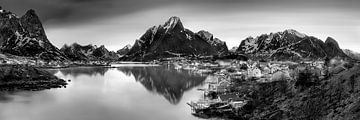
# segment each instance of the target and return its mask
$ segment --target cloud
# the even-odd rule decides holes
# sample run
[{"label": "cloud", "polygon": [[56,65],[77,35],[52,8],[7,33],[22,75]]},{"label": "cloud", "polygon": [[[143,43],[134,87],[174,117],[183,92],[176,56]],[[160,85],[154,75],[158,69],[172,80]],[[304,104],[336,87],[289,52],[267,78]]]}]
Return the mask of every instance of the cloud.
[{"label": "cloud", "polygon": [[65,24],[80,23],[93,20],[100,19],[104,19],[115,16],[127,14],[141,10],[166,4],[168,0],[155,0],[153,1],[131,0],[126,1],[122,0],[50,0],[52,1],[46,0],[0,0],[3,8],[14,12],[19,15],[24,14],[26,10],[31,9],[35,9],[38,14],[43,22],[49,22],[55,24]]},{"label": "cloud", "polygon": [[236,46],[246,37],[251,36],[256,36],[261,34],[280,31],[290,28],[324,39],[328,36],[332,36],[339,41],[341,47],[360,50],[358,46],[351,43],[359,42],[360,37],[358,32],[360,23],[360,0],[254,0],[48,0],[47,0],[0,0],[0,2],[3,8],[14,12],[20,15],[24,14],[27,9],[35,9],[42,21],[46,29],[48,37],[56,46],[60,47],[65,43],[70,44],[74,42],[85,44],[104,44],[112,50],[119,49],[127,44],[133,44],[135,39],[139,38],[148,28],[154,25],[162,24],[171,16],[180,16],[185,26],[195,32],[202,29],[210,31],[217,37],[227,42],[229,47]]},{"label": "cloud", "polygon": [[336,0],[268,0],[150,0],[80,0],[0,0],[4,8],[12,11],[18,14],[23,14],[28,9],[35,9],[39,15],[43,22],[47,22],[49,24],[60,25],[67,24],[82,23],[94,20],[107,19],[118,16],[130,14],[142,11],[170,5],[175,5],[194,6],[206,9],[206,8],[210,11],[222,11],[226,10],[230,11],[243,10],[247,10],[254,11],[252,10],[264,11],[271,9],[275,9],[293,12],[300,9],[305,10],[309,8],[318,9],[328,8],[329,9],[352,9],[359,10],[358,6],[360,1],[356,0],[344,0],[340,1]]}]

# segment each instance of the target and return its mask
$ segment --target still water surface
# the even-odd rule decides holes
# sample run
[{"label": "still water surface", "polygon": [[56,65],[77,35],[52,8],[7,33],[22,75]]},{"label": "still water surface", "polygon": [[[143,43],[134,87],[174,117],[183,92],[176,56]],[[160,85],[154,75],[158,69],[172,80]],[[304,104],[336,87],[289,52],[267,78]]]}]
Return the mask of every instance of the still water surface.
[{"label": "still water surface", "polygon": [[127,65],[116,68],[84,67],[76,68],[72,68],[56,70],[48,70],[57,76],[66,80],[72,80],[66,88],[54,89],[32,92],[20,92],[7,95],[0,100],[0,120],[196,120],[200,119],[191,115],[191,108],[185,103],[191,100],[196,100],[202,96],[202,92],[196,89],[202,86],[206,77],[194,74],[188,71],[179,71],[167,66],[155,66]]}]

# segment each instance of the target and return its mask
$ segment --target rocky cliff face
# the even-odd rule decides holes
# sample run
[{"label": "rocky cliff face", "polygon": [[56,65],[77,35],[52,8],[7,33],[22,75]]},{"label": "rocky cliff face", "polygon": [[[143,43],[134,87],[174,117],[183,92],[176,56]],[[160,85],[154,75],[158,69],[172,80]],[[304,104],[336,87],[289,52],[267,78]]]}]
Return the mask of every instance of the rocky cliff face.
[{"label": "rocky cliff face", "polygon": [[128,45],[127,45],[123,48],[119,50],[116,52],[119,56],[123,56],[127,54],[130,50],[132,47],[130,44]]},{"label": "rocky cliff face", "polygon": [[[120,60],[141,61],[147,61],[162,58],[180,56],[201,56],[214,55],[218,55],[219,53],[218,49],[228,49],[226,48],[217,48],[214,44],[224,45],[220,40],[216,40],[212,39],[207,40],[195,33],[189,30],[184,28],[182,23],[178,17],[171,17],[165,24],[153,27],[147,30],[145,34],[140,37],[140,39],[136,40],[135,43],[126,56]],[[208,42],[214,43],[212,44]]]},{"label": "rocky cliff face", "polygon": [[60,50],[62,52],[71,60],[74,61],[80,61],[99,60],[117,60],[118,58],[118,57],[115,52],[111,51],[109,51],[102,45],[99,47],[91,45],[87,45],[83,46],[76,43],[73,44],[69,46],[68,45],[64,45]]},{"label": "rocky cliff face", "polygon": [[215,38],[213,37],[213,33],[212,35],[211,33],[207,31],[202,30],[195,34],[198,36],[207,41],[210,45],[214,47],[217,52],[217,54],[221,56],[222,55],[224,55],[228,53],[229,51],[227,46],[225,42],[220,40],[221,39]]},{"label": "rocky cliff face", "polygon": [[19,56],[34,57],[46,60],[65,60],[66,58],[59,50],[59,49],[52,45],[49,40],[48,40],[43,27],[37,15],[34,10],[28,10],[25,15],[20,17],[11,12],[4,10],[0,10],[0,51],[2,52],[11,54]]},{"label": "rocky cliff face", "polygon": [[294,30],[286,30],[282,32],[272,33],[268,34],[264,34],[255,38],[249,37],[242,41],[237,51],[237,52],[245,54],[249,54],[255,57],[268,58],[280,60],[289,59],[301,59],[303,58],[316,59],[328,57],[330,58],[338,56],[341,57],[347,57],[339,47],[338,43],[333,39],[329,37],[327,39],[325,42],[317,38],[310,36],[304,34]]}]

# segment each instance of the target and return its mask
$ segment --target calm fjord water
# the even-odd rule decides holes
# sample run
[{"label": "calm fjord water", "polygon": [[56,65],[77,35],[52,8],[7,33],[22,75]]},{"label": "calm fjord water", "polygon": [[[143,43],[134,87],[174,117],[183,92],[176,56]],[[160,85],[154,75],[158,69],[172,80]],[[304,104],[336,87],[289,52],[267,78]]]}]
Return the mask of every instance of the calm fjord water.
[{"label": "calm fjord water", "polygon": [[179,71],[167,66],[124,66],[117,68],[85,67],[54,70],[48,70],[57,76],[66,80],[70,79],[69,85],[65,88],[31,92],[20,92],[7,95],[4,99],[0,100],[0,120],[187,120],[200,119],[191,115],[191,109],[185,103],[191,100],[195,100],[202,96],[202,92],[195,89],[201,87],[205,79],[205,77],[194,74],[188,71]]}]

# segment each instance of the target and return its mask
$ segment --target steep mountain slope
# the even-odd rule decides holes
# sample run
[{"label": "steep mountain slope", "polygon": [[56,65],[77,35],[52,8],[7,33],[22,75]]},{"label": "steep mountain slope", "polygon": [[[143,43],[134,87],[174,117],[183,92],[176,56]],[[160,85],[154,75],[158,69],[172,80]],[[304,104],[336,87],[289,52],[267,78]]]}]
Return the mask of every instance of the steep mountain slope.
[{"label": "steep mountain slope", "polygon": [[[126,56],[120,60],[141,61],[147,61],[161,58],[179,56],[197,56],[218,55],[219,53],[218,49],[224,50],[228,48],[218,48],[214,45],[221,40],[215,40],[210,38],[206,40],[197,34],[189,30],[184,28],[182,23],[178,17],[171,17],[164,25],[154,26],[146,31],[146,33],[139,38],[141,39],[136,40],[135,43]],[[209,43],[209,41],[215,43],[213,44]]]},{"label": "steep mountain slope", "polygon": [[123,56],[129,52],[132,46],[130,45],[131,44],[127,45],[121,49],[116,52],[118,55]]},{"label": "steep mountain slope", "polygon": [[228,48],[225,42],[220,40],[221,39],[215,38],[213,37],[213,33],[212,35],[211,33],[207,31],[202,30],[198,32],[195,34],[201,37],[201,38],[205,40],[213,46],[217,52],[218,55],[223,55],[229,52]]},{"label": "steep mountain slope", "polygon": [[311,36],[308,36],[302,33],[290,29],[282,32],[272,33],[268,34],[264,34],[255,38],[249,37],[242,41],[237,50],[238,53],[241,53],[251,55],[255,58],[259,57],[260,58],[269,58],[279,60],[291,59],[294,60],[301,58],[316,59],[328,57],[330,58],[338,56],[341,57],[348,57],[340,48],[337,42],[332,38],[328,37],[325,42],[321,41],[321,40]]},{"label": "steep mountain slope", "polygon": [[360,53],[358,53],[348,49],[344,49],[343,51],[345,54],[351,58],[356,60],[360,60]]},{"label": "steep mountain slope", "polygon": [[98,60],[117,60],[118,58],[118,57],[115,52],[111,51],[109,51],[102,45],[99,47],[91,45],[87,45],[83,46],[76,43],[73,44],[69,46],[68,45],[64,45],[60,50],[62,52],[71,60],[74,61],[79,61]]},{"label": "steep mountain slope", "polygon": [[59,49],[52,45],[49,40],[48,40],[43,27],[39,18],[36,14],[34,10],[28,10],[25,15],[20,17],[16,15],[11,12],[4,10],[0,10],[0,51],[2,52],[11,54],[19,56],[34,57],[46,60],[65,60],[66,58],[59,50]]}]

